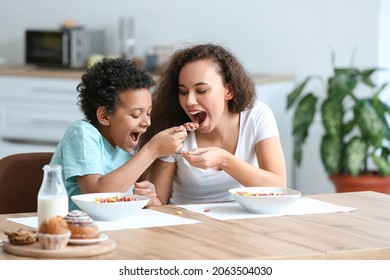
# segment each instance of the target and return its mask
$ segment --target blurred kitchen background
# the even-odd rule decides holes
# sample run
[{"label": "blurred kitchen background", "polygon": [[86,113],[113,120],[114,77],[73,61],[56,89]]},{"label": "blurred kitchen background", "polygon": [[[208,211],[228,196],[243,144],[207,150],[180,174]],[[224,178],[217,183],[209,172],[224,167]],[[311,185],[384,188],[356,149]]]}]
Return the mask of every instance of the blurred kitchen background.
[{"label": "blurred kitchen background", "polygon": [[[304,151],[303,165],[298,168],[292,163],[290,122],[289,115],[285,110],[285,97],[295,84],[309,74],[316,74],[326,77],[332,72],[331,51],[335,53],[337,66],[377,67],[390,68],[390,0],[244,0],[240,1],[230,0],[115,0],[111,1],[77,0],[56,1],[44,0],[25,1],[21,0],[0,0],[0,130],[0,157],[16,152],[52,150],[68,124],[81,115],[76,110],[76,90],[79,72],[74,75],[67,73],[62,77],[25,77],[13,68],[25,67],[25,30],[30,29],[59,29],[64,23],[103,31],[104,39],[99,48],[100,52],[89,58],[98,58],[102,56],[129,55],[148,66],[164,62],[172,51],[188,44],[209,42],[221,44],[237,55],[249,72],[256,78],[259,98],[270,105],[277,118],[288,163],[289,186],[298,189],[306,194],[334,192],[333,186],[329,181],[320,162],[318,146],[321,126],[314,125],[313,130],[318,129],[318,137],[310,136]],[[130,38],[130,49],[123,49],[121,30],[123,21],[132,27],[126,31]],[[378,82],[390,81],[390,71],[384,71],[376,77]],[[31,125],[27,120],[37,118],[35,122],[42,131]],[[386,92],[383,98],[390,103],[390,93]],[[21,127],[24,133],[14,128]]]}]

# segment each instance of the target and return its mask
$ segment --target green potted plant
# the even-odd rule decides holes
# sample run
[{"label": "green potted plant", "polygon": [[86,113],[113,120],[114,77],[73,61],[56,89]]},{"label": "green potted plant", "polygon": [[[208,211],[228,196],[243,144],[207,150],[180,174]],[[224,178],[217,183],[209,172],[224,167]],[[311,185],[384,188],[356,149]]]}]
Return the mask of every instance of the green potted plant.
[{"label": "green potted plant", "polygon": [[323,78],[316,76],[308,76],[294,88],[287,98],[287,110],[295,108],[293,115],[293,130],[294,148],[293,155],[295,163],[299,166],[303,158],[302,151],[312,123],[317,112],[320,115],[324,131],[320,145],[320,154],[323,165],[330,179],[334,184],[337,192],[372,190],[385,193],[390,193],[390,130],[389,126],[390,112],[390,106],[379,98],[381,93],[388,84],[378,85],[373,82],[372,75],[379,70],[378,68],[366,69],[359,69],[355,67],[338,68],[334,66],[334,55],[332,60],[334,72],[327,80],[325,84],[325,93],[307,90],[309,82],[319,79],[323,82]]}]

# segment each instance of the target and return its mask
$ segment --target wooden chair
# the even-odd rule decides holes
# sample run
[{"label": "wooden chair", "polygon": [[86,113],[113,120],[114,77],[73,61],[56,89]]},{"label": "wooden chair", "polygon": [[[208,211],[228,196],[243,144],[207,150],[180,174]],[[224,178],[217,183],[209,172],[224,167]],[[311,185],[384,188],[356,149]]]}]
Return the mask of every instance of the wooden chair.
[{"label": "wooden chair", "polygon": [[53,152],[34,152],[32,153],[23,153],[10,155],[0,159],[0,214],[28,212],[37,212],[37,197],[43,178],[43,172],[42,168],[49,163],[53,155]]}]

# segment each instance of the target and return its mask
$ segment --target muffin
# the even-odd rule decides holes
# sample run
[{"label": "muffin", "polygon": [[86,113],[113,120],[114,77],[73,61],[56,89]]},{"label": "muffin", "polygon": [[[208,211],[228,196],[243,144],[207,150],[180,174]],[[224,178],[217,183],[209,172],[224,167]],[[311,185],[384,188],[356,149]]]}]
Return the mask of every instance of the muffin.
[{"label": "muffin", "polygon": [[47,250],[61,250],[65,248],[69,240],[71,233],[68,227],[67,223],[62,216],[57,215],[57,216],[45,219],[41,224],[38,231],[38,240],[42,247]]},{"label": "muffin", "polygon": [[98,227],[94,222],[92,218],[86,213],[80,210],[73,210],[68,213],[64,218],[67,223],[68,227],[71,232],[71,239],[94,239],[99,238],[100,234]]}]

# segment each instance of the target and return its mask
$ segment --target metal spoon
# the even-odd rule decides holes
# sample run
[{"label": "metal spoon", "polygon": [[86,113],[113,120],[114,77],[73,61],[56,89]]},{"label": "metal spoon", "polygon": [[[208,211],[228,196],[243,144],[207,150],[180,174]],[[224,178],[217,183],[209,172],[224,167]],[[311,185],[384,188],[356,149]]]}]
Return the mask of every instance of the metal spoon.
[{"label": "metal spoon", "polygon": [[190,132],[193,131],[197,130],[199,128],[199,124],[194,122],[186,122],[188,123],[184,123],[183,125],[186,130]]},{"label": "metal spoon", "polygon": [[[189,153],[192,155],[201,155],[204,153]],[[178,155],[183,154],[181,153],[186,151],[180,151],[178,152],[173,153],[176,154],[180,154]]]}]

